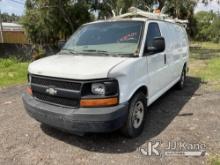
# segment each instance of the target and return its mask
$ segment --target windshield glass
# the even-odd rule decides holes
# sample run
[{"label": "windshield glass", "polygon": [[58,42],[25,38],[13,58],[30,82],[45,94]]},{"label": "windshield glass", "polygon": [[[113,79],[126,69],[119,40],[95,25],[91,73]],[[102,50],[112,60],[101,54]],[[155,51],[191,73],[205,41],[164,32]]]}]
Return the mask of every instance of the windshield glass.
[{"label": "windshield glass", "polygon": [[90,24],[83,26],[75,33],[71,37],[65,45],[63,50],[68,50],[72,53],[79,53],[93,55],[98,55],[96,54],[104,55],[133,56],[138,54],[139,43],[141,39],[141,34],[144,26],[144,22],[140,21],[116,21],[114,22],[105,22]]}]

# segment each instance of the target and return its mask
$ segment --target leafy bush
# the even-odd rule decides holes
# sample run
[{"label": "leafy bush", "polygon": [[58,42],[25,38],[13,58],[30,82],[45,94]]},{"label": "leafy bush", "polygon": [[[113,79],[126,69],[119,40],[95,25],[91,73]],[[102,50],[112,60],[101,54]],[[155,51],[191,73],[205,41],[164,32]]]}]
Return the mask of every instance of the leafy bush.
[{"label": "leafy bush", "polygon": [[14,59],[12,58],[8,59],[0,59],[0,66],[4,68],[7,68],[16,63],[18,62]]},{"label": "leafy bush", "polygon": [[32,52],[32,59],[35,60],[39,59],[46,56],[46,52],[42,45],[34,45]]},{"label": "leafy bush", "polygon": [[195,39],[201,41],[212,41],[218,43],[220,42],[220,16],[212,12],[208,12],[200,11],[202,12],[198,12],[195,16],[196,22],[196,30]]}]

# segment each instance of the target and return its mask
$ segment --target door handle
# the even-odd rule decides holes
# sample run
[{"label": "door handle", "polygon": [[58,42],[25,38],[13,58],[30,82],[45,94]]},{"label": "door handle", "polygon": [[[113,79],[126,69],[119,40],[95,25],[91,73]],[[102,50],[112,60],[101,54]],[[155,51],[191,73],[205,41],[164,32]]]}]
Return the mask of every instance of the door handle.
[{"label": "door handle", "polygon": [[164,64],[167,64],[167,58],[165,53],[164,56]]}]

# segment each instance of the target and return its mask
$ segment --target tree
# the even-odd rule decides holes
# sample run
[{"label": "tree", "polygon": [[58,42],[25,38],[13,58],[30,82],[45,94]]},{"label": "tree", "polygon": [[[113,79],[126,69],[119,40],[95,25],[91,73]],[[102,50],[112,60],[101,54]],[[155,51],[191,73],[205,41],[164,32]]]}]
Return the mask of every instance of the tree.
[{"label": "tree", "polygon": [[189,21],[188,28],[189,29],[187,29],[190,36],[193,36],[195,32],[194,27],[195,27],[194,12],[194,8],[196,4],[196,1],[188,0],[180,0],[182,1],[176,0],[167,0],[164,4],[164,5],[163,9],[162,9],[165,14],[167,14],[172,17],[175,18],[187,20]]},{"label": "tree", "polygon": [[132,6],[132,0],[126,0],[128,1],[122,0],[103,0],[100,4],[97,0],[95,3],[92,7],[93,10],[99,10],[99,18],[103,18],[107,17],[107,18],[111,17],[115,15],[120,15],[118,14],[124,13],[126,12],[128,8]]},{"label": "tree", "polygon": [[112,13],[113,10],[117,16],[119,13],[123,13],[127,12],[128,8],[129,8],[132,6],[136,7],[143,10],[148,10],[152,11],[152,7],[154,3],[155,4],[159,3],[159,9],[162,9],[163,12],[173,17],[182,19],[186,19],[191,18],[193,14],[193,10],[196,4],[196,2],[191,0],[184,0],[178,1],[180,0],[165,0],[167,1],[159,0],[103,0],[103,2],[97,5],[96,6],[96,10],[97,8],[101,11],[100,13],[102,17],[105,13],[106,15],[106,17],[113,16],[113,11]]},{"label": "tree", "polygon": [[195,38],[197,40],[203,41],[207,41],[220,42],[220,30],[219,32],[220,26],[220,17],[214,13],[212,12],[208,12],[200,11],[202,12],[198,12],[195,16],[196,22],[196,30],[197,32]]},{"label": "tree", "polygon": [[20,18],[20,17],[14,14],[9,15],[8,13],[2,13],[1,16],[3,22],[18,22]]},{"label": "tree", "polygon": [[219,31],[220,27],[220,17],[218,16],[219,17],[215,19],[212,24],[211,27],[212,30],[210,34],[213,42],[220,43],[220,29]]},{"label": "tree", "polygon": [[191,17],[193,15],[193,11],[196,4],[194,1],[188,0],[181,1],[177,0],[167,0],[164,5],[164,12],[175,18],[183,19],[187,19]]},{"label": "tree", "polygon": [[25,5],[26,9],[25,14],[22,18],[21,21],[29,37],[33,43],[39,44],[43,45],[48,44],[56,45],[60,38],[66,38],[70,36],[80,25],[86,22],[91,21],[91,16],[88,10],[88,4],[83,0],[77,3],[72,2],[72,0],[27,0]]}]

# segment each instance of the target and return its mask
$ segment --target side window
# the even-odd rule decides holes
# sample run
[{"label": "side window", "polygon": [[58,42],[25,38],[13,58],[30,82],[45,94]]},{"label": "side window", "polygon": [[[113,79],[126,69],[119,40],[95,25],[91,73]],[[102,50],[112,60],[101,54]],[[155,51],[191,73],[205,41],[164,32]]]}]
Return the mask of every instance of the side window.
[{"label": "side window", "polygon": [[145,45],[146,44],[145,46],[150,47],[152,46],[152,42],[155,37],[161,37],[161,35],[159,27],[157,23],[149,23],[147,35],[146,41]]}]

